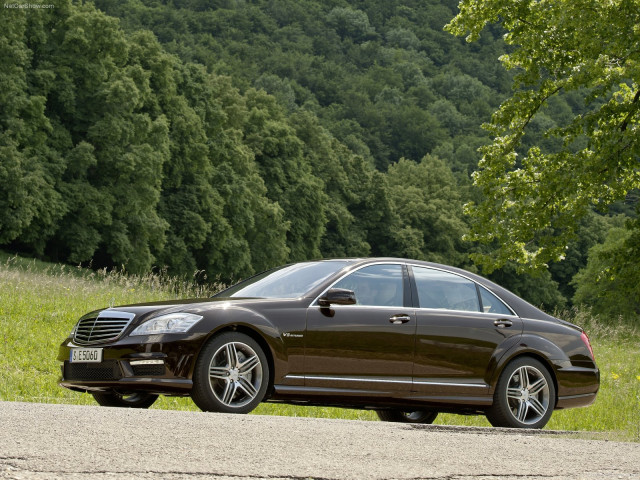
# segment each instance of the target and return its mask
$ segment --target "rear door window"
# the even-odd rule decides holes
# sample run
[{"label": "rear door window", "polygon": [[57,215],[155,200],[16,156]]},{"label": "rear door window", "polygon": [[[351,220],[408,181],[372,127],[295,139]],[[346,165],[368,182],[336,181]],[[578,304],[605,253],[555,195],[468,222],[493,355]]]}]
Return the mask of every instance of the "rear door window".
[{"label": "rear door window", "polygon": [[480,305],[475,283],[461,276],[440,270],[416,266],[412,267],[418,294],[420,308],[443,309],[476,312],[481,312]]}]

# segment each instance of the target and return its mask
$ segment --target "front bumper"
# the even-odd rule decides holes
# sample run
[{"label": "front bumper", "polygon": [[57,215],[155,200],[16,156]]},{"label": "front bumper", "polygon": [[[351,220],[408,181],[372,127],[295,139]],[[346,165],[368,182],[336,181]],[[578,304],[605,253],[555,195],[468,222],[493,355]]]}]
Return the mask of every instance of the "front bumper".
[{"label": "front bumper", "polygon": [[[125,337],[111,344],[86,346],[75,345],[71,336],[60,345],[58,356],[61,366],[62,375],[59,384],[63,387],[82,392],[95,391],[116,391],[123,393],[142,391],[150,393],[176,395],[188,395],[192,387],[192,378],[195,361],[202,345],[208,339],[206,334],[174,334],[168,335]],[[70,363],[71,349],[76,348],[102,348],[102,361],[98,363]]]}]

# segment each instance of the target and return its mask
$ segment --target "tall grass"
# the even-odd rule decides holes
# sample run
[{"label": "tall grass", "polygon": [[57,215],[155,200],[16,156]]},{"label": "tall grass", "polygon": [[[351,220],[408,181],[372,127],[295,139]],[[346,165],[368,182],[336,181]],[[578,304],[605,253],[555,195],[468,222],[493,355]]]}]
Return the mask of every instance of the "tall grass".
[{"label": "tall grass", "polygon": [[581,326],[589,335],[601,376],[600,390],[593,406],[586,408],[554,412],[549,428],[615,432],[621,437],[629,440],[640,441],[640,326],[637,320],[621,318],[605,318],[593,314],[587,309],[575,309],[565,312],[559,312],[558,316]]},{"label": "tall grass", "polygon": [[150,274],[142,276],[128,275],[122,272],[102,270],[95,272],[62,265],[58,265],[6,256],[0,267],[0,372],[0,400],[81,403],[93,403],[91,396],[78,394],[56,386],[60,373],[60,365],[56,358],[59,344],[64,340],[80,316],[91,311],[109,306],[192,297],[207,297],[220,289],[219,285],[205,286],[160,274]]},{"label": "tall grass", "polygon": [[[92,396],[69,391],[57,385],[60,375],[60,364],[56,359],[59,346],[80,316],[87,312],[108,306],[181,298],[209,296],[219,289],[219,285],[207,286],[158,274],[131,276],[123,273],[103,270],[98,272],[24,259],[0,254],[0,387],[0,400],[57,403],[94,404]],[[606,438],[640,441],[640,332],[638,326],[620,319],[602,319],[585,310],[572,310],[557,315],[583,327],[589,333],[601,372],[601,389],[594,405],[587,408],[565,410],[555,412],[547,428],[556,429],[605,432]],[[332,408],[305,407],[274,404],[261,404],[254,413],[263,414],[373,420],[377,418],[373,412]],[[489,425],[484,418],[440,414],[435,423],[483,426]],[[162,397],[152,408],[195,410],[194,404],[187,398]]]}]

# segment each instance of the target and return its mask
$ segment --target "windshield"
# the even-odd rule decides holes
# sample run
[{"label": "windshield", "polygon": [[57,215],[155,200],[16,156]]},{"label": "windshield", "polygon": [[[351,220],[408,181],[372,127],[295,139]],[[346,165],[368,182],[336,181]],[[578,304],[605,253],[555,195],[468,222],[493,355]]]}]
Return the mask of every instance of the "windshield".
[{"label": "windshield", "polygon": [[328,260],[330,261],[304,262],[277,268],[262,273],[250,278],[215,295],[215,297],[247,297],[270,298],[299,298],[352,262],[345,260]]}]

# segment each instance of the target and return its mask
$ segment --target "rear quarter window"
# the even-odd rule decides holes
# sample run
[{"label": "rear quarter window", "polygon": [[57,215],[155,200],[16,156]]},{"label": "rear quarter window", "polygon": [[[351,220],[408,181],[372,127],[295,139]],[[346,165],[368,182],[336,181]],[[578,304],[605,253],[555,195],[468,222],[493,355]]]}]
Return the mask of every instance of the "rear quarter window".
[{"label": "rear quarter window", "polygon": [[480,294],[484,313],[493,313],[501,315],[513,315],[513,312],[494,294],[485,288],[479,285]]}]

